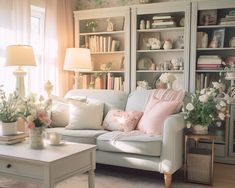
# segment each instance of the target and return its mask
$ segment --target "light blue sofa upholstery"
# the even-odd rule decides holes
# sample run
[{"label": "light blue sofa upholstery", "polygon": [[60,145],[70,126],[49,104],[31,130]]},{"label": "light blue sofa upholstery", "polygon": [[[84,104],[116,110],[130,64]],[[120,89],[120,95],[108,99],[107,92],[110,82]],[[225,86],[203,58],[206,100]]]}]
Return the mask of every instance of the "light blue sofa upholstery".
[{"label": "light blue sofa upholstery", "polygon": [[[63,135],[66,140],[91,144],[97,144],[98,148],[96,157],[97,163],[113,165],[160,172],[166,174],[172,174],[182,166],[183,154],[183,130],[185,126],[184,118],[182,114],[175,114],[168,117],[164,124],[163,130],[163,134],[159,136],[150,136],[143,134],[138,135],[132,134],[126,135],[124,134],[120,136],[120,132],[116,131],[111,132],[104,130],[67,130],[63,128],[51,128],[47,131],[56,131]],[[108,113],[108,110],[116,108],[126,110],[133,110],[144,111],[144,107],[148,99],[149,94],[153,91],[149,90],[141,91],[135,91],[129,94],[121,91],[103,90],[94,90],[77,89],[69,91],[64,98],[72,98],[80,96],[87,96],[87,97],[103,101],[105,104],[104,114]]]}]

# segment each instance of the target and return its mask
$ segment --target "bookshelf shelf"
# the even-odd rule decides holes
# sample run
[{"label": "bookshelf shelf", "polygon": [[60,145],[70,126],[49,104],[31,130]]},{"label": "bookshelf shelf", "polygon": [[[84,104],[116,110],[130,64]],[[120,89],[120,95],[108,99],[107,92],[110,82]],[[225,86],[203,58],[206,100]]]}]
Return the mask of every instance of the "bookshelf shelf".
[{"label": "bookshelf shelf", "polygon": [[82,36],[97,35],[110,35],[123,34],[126,32],[122,31],[115,31],[109,32],[106,31],[102,32],[93,32],[81,33],[78,35]]},{"label": "bookshelf shelf", "polygon": [[226,50],[224,51],[231,50],[235,50],[235,48],[233,47],[226,47],[222,48],[197,48],[198,51],[219,51],[224,50],[222,51]]},{"label": "bookshelf shelf", "polygon": [[198,29],[209,29],[222,28],[235,28],[235,27],[234,23],[232,26],[232,24],[230,25],[215,25],[201,26],[197,26]]},{"label": "bookshelf shelf", "polygon": [[184,52],[184,49],[170,49],[168,50],[160,49],[158,50],[137,50],[138,53],[154,53],[159,52],[163,53],[168,52]]},{"label": "bookshelf shelf", "polygon": [[108,71],[80,71],[80,73],[100,73],[104,74],[111,73],[124,73],[124,71],[122,70],[109,70],[111,71],[106,72]]},{"label": "bookshelf shelf", "polygon": [[122,54],[126,52],[124,51],[114,51],[112,52],[94,52],[90,54],[93,55],[100,55],[113,54]]},{"label": "bookshelf shelf", "polygon": [[142,73],[162,73],[166,72],[171,73],[177,73],[181,74],[185,71],[181,70],[138,70],[135,72]]},{"label": "bookshelf shelf", "polygon": [[170,31],[184,31],[184,27],[167,27],[169,28],[165,28],[153,29],[138,29],[137,32],[142,33],[147,33],[150,32],[148,33],[155,32]]}]

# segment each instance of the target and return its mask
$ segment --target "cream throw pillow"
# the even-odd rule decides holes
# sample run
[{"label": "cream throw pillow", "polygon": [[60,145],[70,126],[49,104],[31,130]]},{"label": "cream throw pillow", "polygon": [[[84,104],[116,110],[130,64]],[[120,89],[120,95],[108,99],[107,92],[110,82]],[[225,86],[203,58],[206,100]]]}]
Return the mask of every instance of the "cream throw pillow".
[{"label": "cream throw pillow", "polygon": [[76,97],[76,96],[72,98],[66,99],[56,96],[52,96],[52,100],[51,115],[51,121],[52,119],[51,126],[54,127],[64,127],[68,125],[69,123],[69,101],[74,102],[78,101],[81,102],[86,102],[87,98],[86,96],[82,97]]},{"label": "cream throw pillow", "polygon": [[66,127],[66,129],[102,129],[102,125],[103,113],[104,103],[103,103],[99,101],[89,100],[85,103],[73,100],[69,102],[69,123]]}]

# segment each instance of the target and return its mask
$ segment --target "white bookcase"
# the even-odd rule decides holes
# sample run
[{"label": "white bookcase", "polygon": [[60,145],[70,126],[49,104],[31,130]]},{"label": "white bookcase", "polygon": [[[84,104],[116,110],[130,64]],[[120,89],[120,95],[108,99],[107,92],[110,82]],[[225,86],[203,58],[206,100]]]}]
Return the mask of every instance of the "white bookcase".
[{"label": "white bookcase", "polygon": [[[205,68],[201,69],[197,68],[198,58],[201,56],[218,56],[227,63],[229,57],[235,62],[235,48],[230,46],[230,41],[235,35],[235,22],[229,22],[225,24],[221,24],[221,18],[225,18],[231,10],[235,10],[235,0],[206,0],[202,1],[192,1],[191,24],[191,36],[190,69],[190,91],[194,92],[195,91],[202,88],[211,86],[212,81],[219,81],[220,77],[220,71],[223,75],[225,72],[222,67],[218,68]],[[234,147],[233,142],[233,134],[230,132],[233,131],[234,121],[234,103],[229,110],[231,111],[230,116],[220,127],[215,128],[215,161],[222,162],[235,163],[235,159],[231,156],[231,148]],[[219,31],[219,33],[224,33],[222,36],[222,41],[221,45],[215,46],[210,45],[216,31]],[[199,43],[201,42],[198,32],[205,32],[208,36],[208,43],[206,47],[202,47]],[[201,147],[207,148],[209,144],[205,142],[201,143]],[[207,16],[210,18],[209,23],[205,23],[205,18]],[[211,59],[207,61],[210,63]],[[228,81],[228,85],[231,83]],[[202,19],[204,16],[204,20]]]},{"label": "white bookcase", "polygon": [[[177,78],[173,85],[173,88],[182,88],[188,91],[189,69],[189,56],[190,34],[190,2],[183,1],[179,2],[157,3],[153,4],[137,5],[132,7],[131,12],[132,33],[131,37],[132,41],[131,50],[131,90],[135,90],[137,86],[137,82],[146,80],[151,88],[155,88],[155,81],[159,78],[161,74],[166,72],[174,74]],[[168,20],[164,20],[171,22],[172,18],[175,20],[175,24],[166,26],[159,25],[155,26],[152,25],[153,22],[161,22],[163,20],[157,21],[152,18],[158,18],[162,17],[172,17]],[[156,39],[160,40],[160,48],[155,49],[149,46],[150,41],[154,40],[158,43]],[[173,42],[173,47],[170,49],[164,49],[164,41],[169,39]],[[178,59],[182,61],[181,66],[174,68],[171,63],[172,59]],[[177,43],[177,37],[183,40],[183,49]],[[153,62],[155,69],[150,67]],[[150,21],[150,27],[146,25]],[[145,22],[145,27],[141,24]],[[143,62],[147,62],[142,67]]]},{"label": "white bookcase", "polygon": [[[82,47],[89,48],[91,51],[93,67],[93,71],[84,72],[80,73],[82,82],[82,88],[89,88],[88,84],[92,82],[94,83],[93,87],[99,89],[108,89],[123,90],[129,92],[130,90],[130,7],[118,7],[116,8],[109,8],[86,10],[78,11],[74,11],[75,29],[75,47]],[[86,26],[91,22],[95,22],[97,26],[94,31],[89,27]],[[108,23],[108,19],[112,22],[113,26],[113,30],[107,30]],[[97,85],[97,79],[96,79],[98,75],[102,76],[99,81],[102,81]]]}]

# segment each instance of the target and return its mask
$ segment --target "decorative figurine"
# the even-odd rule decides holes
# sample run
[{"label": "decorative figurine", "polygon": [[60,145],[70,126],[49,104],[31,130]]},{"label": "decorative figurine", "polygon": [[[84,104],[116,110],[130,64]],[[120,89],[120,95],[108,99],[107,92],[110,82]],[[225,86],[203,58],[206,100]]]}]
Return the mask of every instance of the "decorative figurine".
[{"label": "decorative figurine", "polygon": [[108,32],[113,31],[113,24],[110,19],[109,17],[107,20],[107,30]]},{"label": "decorative figurine", "polygon": [[53,89],[54,86],[52,84],[49,80],[45,83],[44,88],[47,93],[49,99],[51,97],[51,93]]}]

